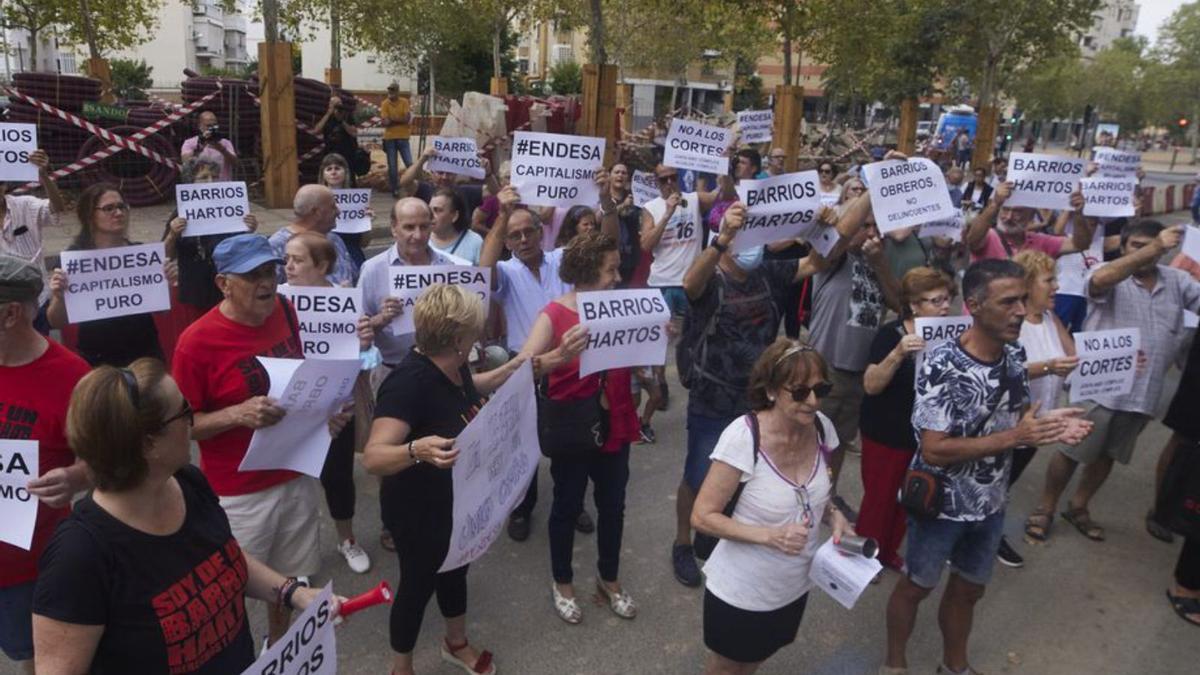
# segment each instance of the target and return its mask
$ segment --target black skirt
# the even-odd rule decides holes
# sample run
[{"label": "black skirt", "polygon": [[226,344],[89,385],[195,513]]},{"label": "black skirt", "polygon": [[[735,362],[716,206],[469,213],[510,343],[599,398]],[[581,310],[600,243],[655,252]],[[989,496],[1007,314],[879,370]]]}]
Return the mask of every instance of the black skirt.
[{"label": "black skirt", "polygon": [[1195,414],[1200,407],[1200,340],[1194,337],[1178,388],[1173,398],[1168,411],[1163,420],[1163,424],[1181,436],[1193,442],[1200,441],[1200,415]]},{"label": "black skirt", "polygon": [[786,606],[770,611],[751,611],[738,608],[725,602],[706,590],[704,598],[703,632],[705,645],[718,655],[739,663],[755,663],[764,661],[777,651],[795,640],[806,607],[807,593]]}]

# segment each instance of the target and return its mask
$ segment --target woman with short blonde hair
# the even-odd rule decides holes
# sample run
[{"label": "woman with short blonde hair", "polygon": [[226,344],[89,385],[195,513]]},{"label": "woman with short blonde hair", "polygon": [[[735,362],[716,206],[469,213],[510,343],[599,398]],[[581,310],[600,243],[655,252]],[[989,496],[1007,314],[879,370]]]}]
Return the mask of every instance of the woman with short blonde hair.
[{"label": "woman with short blonde hair", "polygon": [[416,347],[429,356],[457,348],[468,338],[473,338],[465,343],[468,349],[476,336],[482,331],[485,318],[483,305],[479,296],[458,286],[446,285],[437,285],[428,290],[414,308],[414,325],[416,329]]}]

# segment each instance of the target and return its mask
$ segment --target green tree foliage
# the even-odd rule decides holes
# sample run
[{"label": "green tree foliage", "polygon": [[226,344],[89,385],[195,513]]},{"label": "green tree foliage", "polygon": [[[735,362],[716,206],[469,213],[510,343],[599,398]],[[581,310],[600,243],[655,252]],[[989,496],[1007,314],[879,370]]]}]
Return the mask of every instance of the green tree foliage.
[{"label": "green tree foliage", "polygon": [[553,66],[549,71],[550,88],[554,94],[565,95],[578,94],[582,92],[582,68],[573,61],[563,61]]},{"label": "green tree foliage", "polygon": [[120,100],[146,100],[145,90],[153,86],[152,73],[153,67],[147,64],[144,59],[137,60],[117,58],[110,61],[111,75],[114,92]]},{"label": "green tree foliage", "polygon": [[73,7],[71,0],[4,0],[0,5],[5,24],[9,29],[23,29],[30,34],[30,63],[26,67],[37,64],[39,37],[39,33],[54,24],[60,23]]}]

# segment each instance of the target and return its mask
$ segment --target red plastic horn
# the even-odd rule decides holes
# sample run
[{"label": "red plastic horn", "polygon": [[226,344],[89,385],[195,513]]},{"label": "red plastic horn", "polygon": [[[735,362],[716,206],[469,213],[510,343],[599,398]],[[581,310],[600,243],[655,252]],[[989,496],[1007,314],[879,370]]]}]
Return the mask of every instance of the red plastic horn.
[{"label": "red plastic horn", "polygon": [[355,613],[375,605],[390,603],[394,597],[387,581],[381,581],[379,585],[367,592],[349,599],[343,602],[339,613],[340,617],[346,618]]}]

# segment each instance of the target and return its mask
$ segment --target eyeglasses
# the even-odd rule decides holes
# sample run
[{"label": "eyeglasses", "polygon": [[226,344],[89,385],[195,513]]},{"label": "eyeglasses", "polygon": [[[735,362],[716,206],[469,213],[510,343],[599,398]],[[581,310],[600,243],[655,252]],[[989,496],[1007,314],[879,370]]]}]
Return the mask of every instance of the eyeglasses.
[{"label": "eyeglasses", "polygon": [[941,295],[930,298],[919,298],[918,303],[929,304],[935,306],[940,306],[949,305],[951,300],[950,295]]},{"label": "eyeglasses", "polygon": [[173,422],[180,419],[186,418],[190,427],[194,424],[194,411],[187,399],[183,399],[181,410],[174,415],[162,421],[162,426],[164,428]]},{"label": "eyeglasses", "polygon": [[819,169],[819,173],[822,174],[828,174],[830,175],[834,173],[834,171],[830,169]]},{"label": "eyeglasses", "polygon": [[673,182],[678,180],[677,174],[672,174],[668,175],[664,175],[656,176],[657,182],[661,184],[664,184],[669,182]]},{"label": "eyeglasses", "polygon": [[791,389],[786,389],[790,394],[794,402],[798,403],[802,403],[806,402],[811,394],[815,394],[817,398],[827,398],[832,391],[833,385],[828,382],[822,382],[813,386],[801,385]]},{"label": "eyeglasses", "polygon": [[126,212],[130,210],[130,208],[128,204],[121,202],[119,203],[109,204],[97,207],[102,213],[111,214],[115,212]]},{"label": "eyeglasses", "polygon": [[845,192],[852,193],[865,192],[865,187],[848,187]]},{"label": "eyeglasses", "polygon": [[526,239],[533,240],[540,236],[537,228],[530,228],[530,229],[511,231],[506,232],[506,238],[511,241],[522,241]]},{"label": "eyeglasses", "polygon": [[772,155],[768,157],[771,160],[783,160],[785,159],[785,155]]},{"label": "eyeglasses", "polygon": [[799,514],[801,518],[801,522],[810,526],[814,524],[813,512],[811,506],[811,501],[807,490],[805,486],[799,486],[794,489],[797,499],[799,510]]}]

